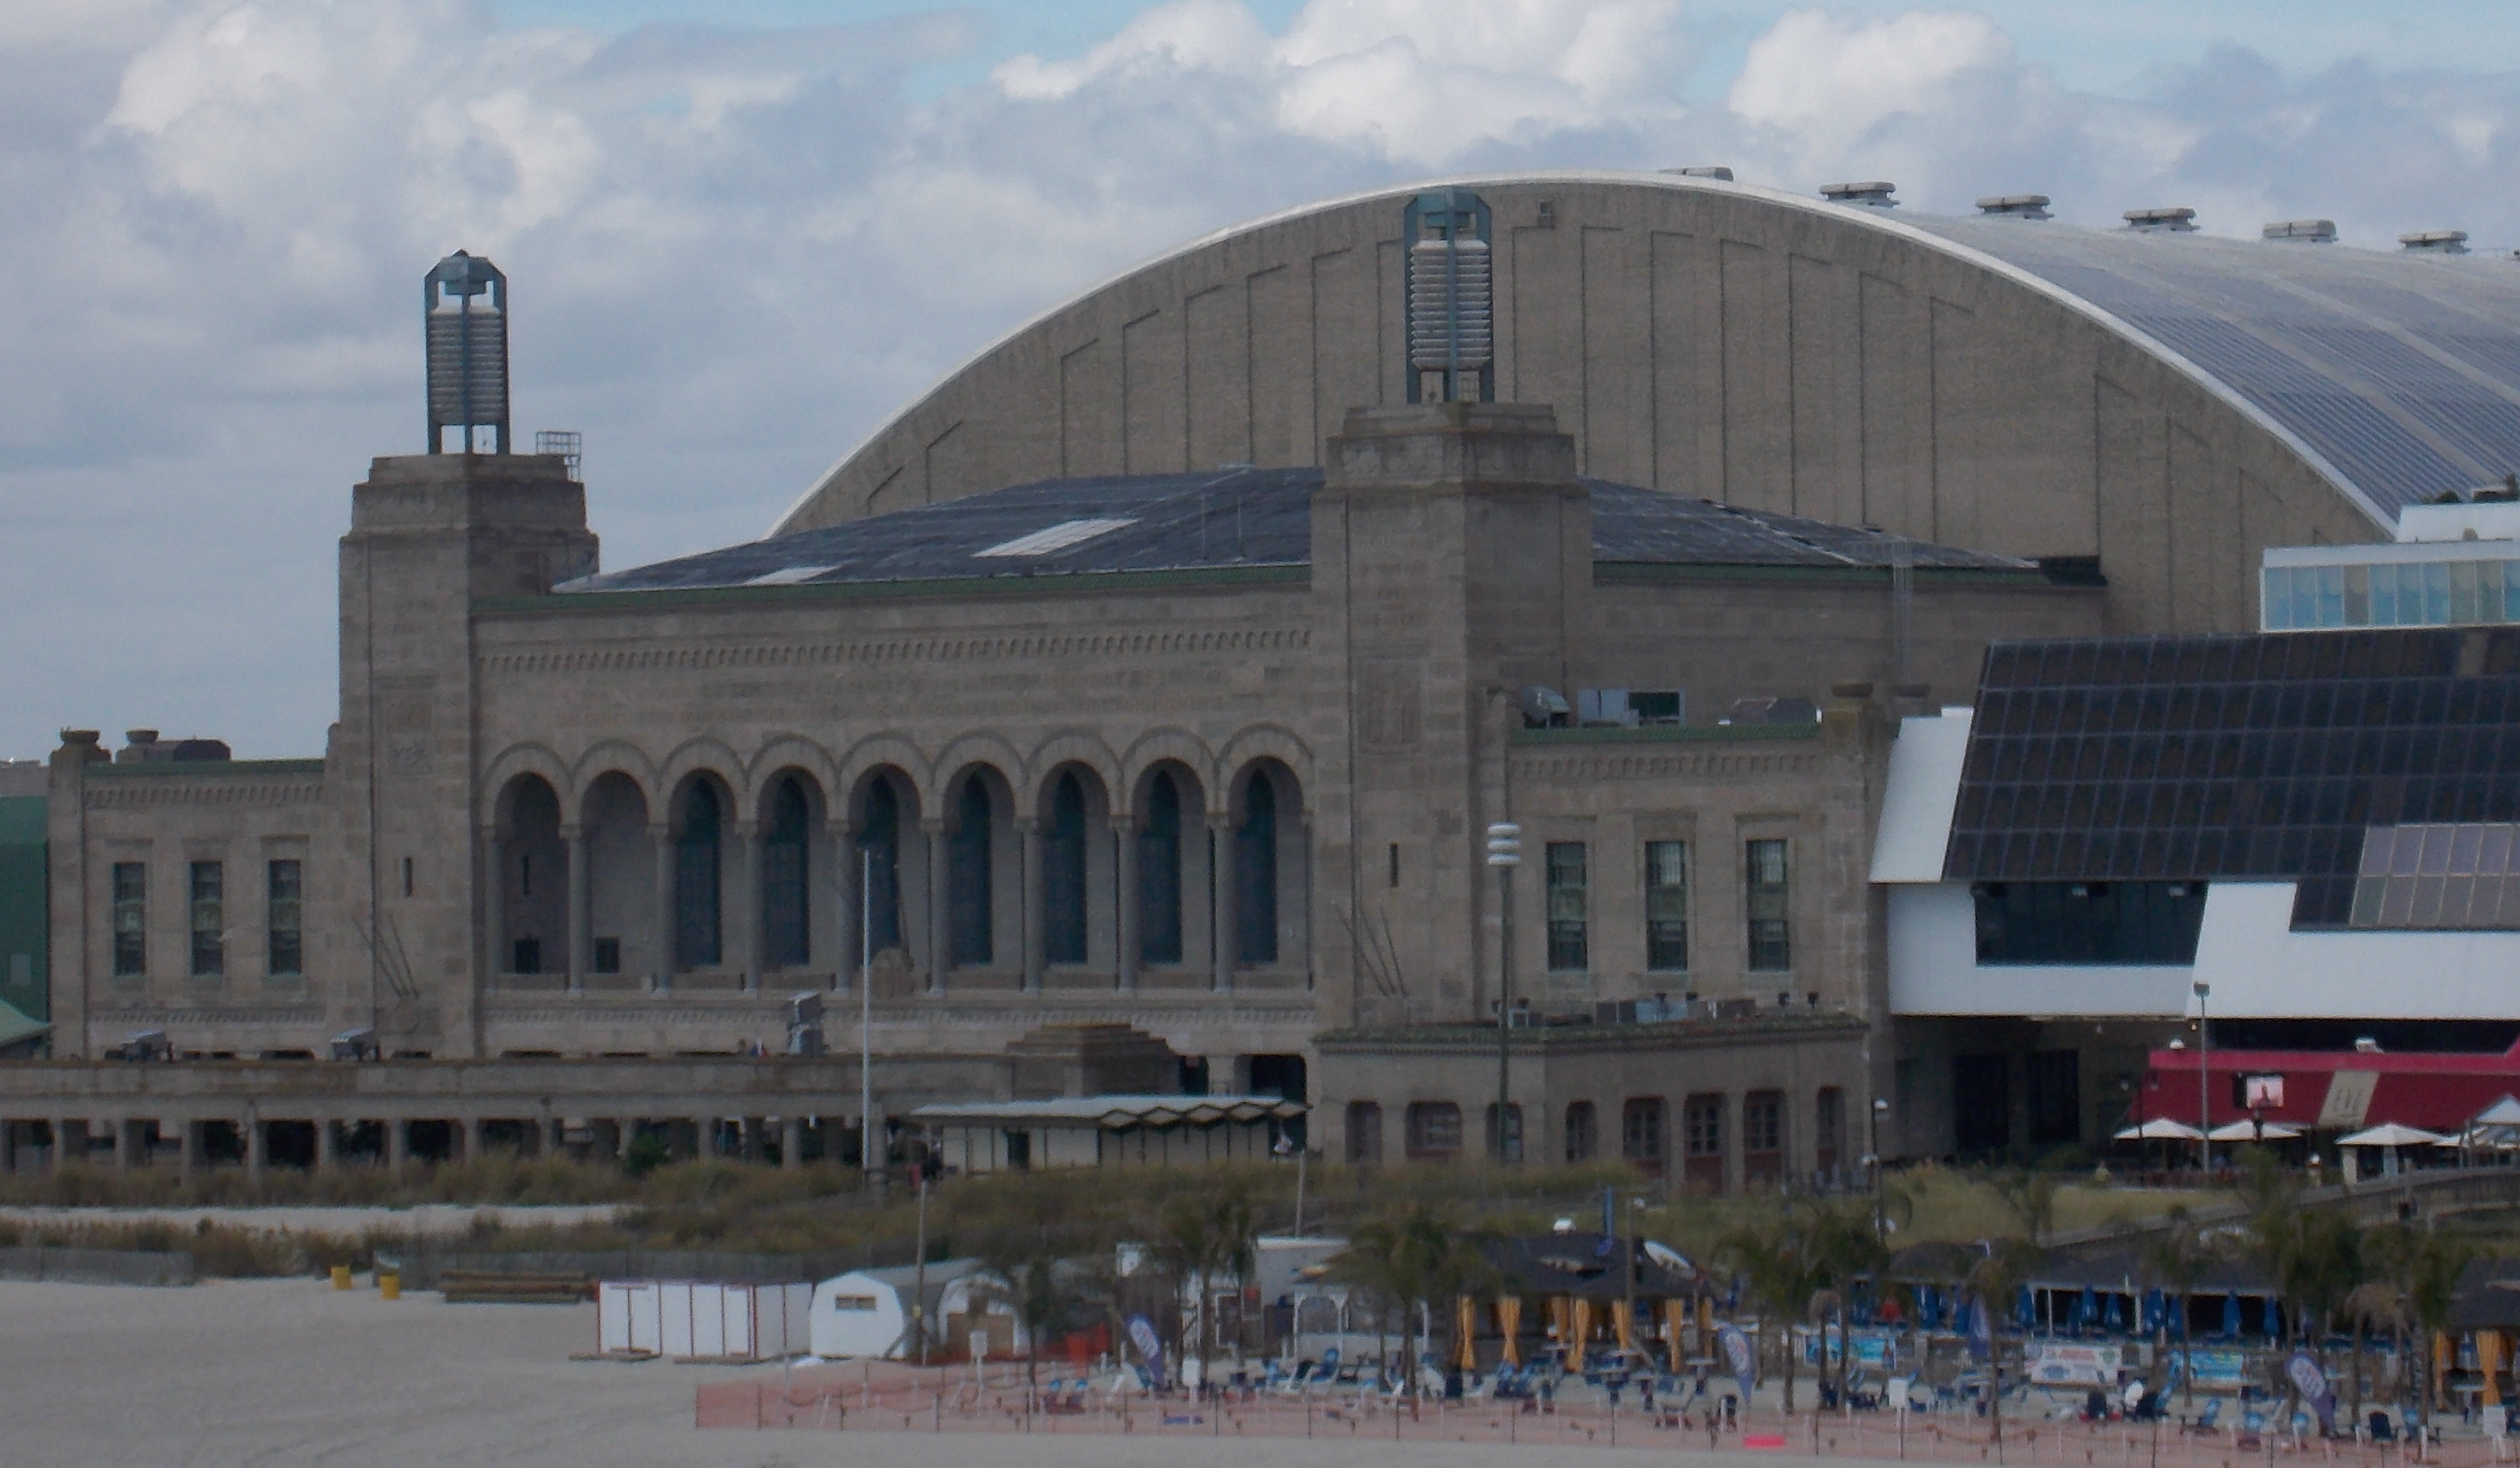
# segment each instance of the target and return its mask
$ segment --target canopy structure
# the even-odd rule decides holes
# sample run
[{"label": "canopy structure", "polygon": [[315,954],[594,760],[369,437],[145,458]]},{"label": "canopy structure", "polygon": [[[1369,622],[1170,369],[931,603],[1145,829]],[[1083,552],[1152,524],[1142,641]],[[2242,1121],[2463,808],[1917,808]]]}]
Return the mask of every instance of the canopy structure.
[{"label": "canopy structure", "polygon": [[2215,1128],[2209,1135],[2212,1142],[2223,1143],[2282,1140],[2297,1138],[2304,1133],[2301,1127],[2278,1122],[2257,1122],[2244,1120],[2229,1123]]},{"label": "canopy structure", "polygon": [[1267,1159],[1282,1128],[1306,1115],[1306,1104],[1267,1095],[1184,1096],[1180,1095],[1110,1094],[999,1102],[933,1104],[914,1109],[910,1118],[932,1136],[946,1164],[969,1173],[1003,1170],[1138,1165],[1203,1165],[1217,1161]]},{"label": "canopy structure", "polygon": [[2169,1140],[2193,1142],[2201,1139],[2202,1134],[2196,1126],[2165,1118],[2154,1118],[2138,1124],[2121,1129],[2114,1134],[2117,1140]]}]

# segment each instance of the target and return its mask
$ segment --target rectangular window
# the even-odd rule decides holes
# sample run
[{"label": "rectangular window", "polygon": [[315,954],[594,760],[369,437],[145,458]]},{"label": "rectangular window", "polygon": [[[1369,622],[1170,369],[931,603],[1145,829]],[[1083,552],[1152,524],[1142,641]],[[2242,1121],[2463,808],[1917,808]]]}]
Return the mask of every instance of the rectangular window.
[{"label": "rectangular window", "polygon": [[2046,1050],[2033,1052],[2026,1071],[2030,1140],[2034,1146],[2079,1143],[2082,1139],[2079,1052],[2074,1050]]},{"label": "rectangular window", "polygon": [[2344,567],[2344,624],[2351,626],[2366,626],[2371,624],[2371,603],[2368,569],[2362,566]]},{"label": "rectangular window", "polygon": [[1748,968],[1755,972],[1778,972],[1791,969],[1788,843],[1783,840],[1752,840],[1745,844],[1747,890]]},{"label": "rectangular window", "polygon": [[1406,1144],[1409,1157],[1419,1160],[1444,1160],[1459,1156],[1462,1142],[1462,1119],[1459,1105],[1449,1102],[1418,1102],[1410,1104],[1406,1113]]},{"label": "rectangular window", "polygon": [[1687,842],[1675,841],[1647,842],[1644,848],[1647,968],[1660,971],[1686,971],[1688,966]]},{"label": "rectangular window", "polygon": [[1742,1108],[1743,1173],[1745,1182],[1777,1182],[1783,1176],[1784,1125],[1784,1095],[1777,1091],[1758,1091],[1745,1095]]},{"label": "rectangular window", "polygon": [[1548,941],[1548,967],[1552,971],[1582,971],[1588,967],[1586,847],[1581,843],[1549,843],[1546,848]]},{"label": "rectangular window", "polygon": [[511,972],[520,976],[538,975],[542,972],[541,953],[539,938],[529,938],[517,939],[513,945],[513,966]]},{"label": "rectangular window", "polygon": [[1508,1163],[1519,1163],[1523,1157],[1523,1128],[1522,1110],[1518,1103],[1508,1103],[1504,1109],[1502,1136],[1499,1131],[1499,1109],[1494,1102],[1486,1106],[1486,1124],[1489,1154]]},{"label": "rectangular window", "polygon": [[1815,1169],[1822,1173],[1833,1173],[1840,1164],[1844,1124],[1844,1091],[1838,1087],[1822,1087],[1818,1092],[1814,1117]]},{"label": "rectangular window", "polygon": [[1592,1101],[1578,1101],[1569,1104],[1564,1119],[1564,1160],[1569,1163],[1590,1161],[1596,1154],[1598,1145],[1597,1128],[1597,1109]]},{"label": "rectangular window", "polygon": [[594,973],[615,976],[621,972],[621,960],[620,941],[618,938],[597,938],[594,941]]},{"label": "rectangular window", "polygon": [[1381,1109],[1377,1103],[1367,1101],[1350,1102],[1346,1112],[1346,1135],[1347,1159],[1351,1164],[1371,1165],[1381,1161],[1383,1121]]},{"label": "rectangular window", "polygon": [[145,863],[138,862],[116,862],[112,869],[112,915],[114,974],[119,977],[141,977],[147,974],[147,907]]},{"label": "rectangular window", "polygon": [[294,977],[303,975],[302,929],[302,863],[295,859],[277,859],[267,862],[267,973],[273,977]]},{"label": "rectangular window", "polygon": [[1684,1110],[1684,1181],[1692,1191],[1722,1193],[1725,1183],[1725,1147],[1724,1126],[1725,1097],[1720,1093],[1702,1093],[1687,1097]]},{"label": "rectangular window", "polygon": [[1660,1175],[1664,1158],[1665,1102],[1661,1097],[1629,1098],[1624,1104],[1622,1118],[1622,1158],[1648,1175]]},{"label": "rectangular window", "polygon": [[197,977],[216,977],[224,974],[224,940],[223,864],[217,861],[193,861],[189,869],[191,954],[191,974]]}]

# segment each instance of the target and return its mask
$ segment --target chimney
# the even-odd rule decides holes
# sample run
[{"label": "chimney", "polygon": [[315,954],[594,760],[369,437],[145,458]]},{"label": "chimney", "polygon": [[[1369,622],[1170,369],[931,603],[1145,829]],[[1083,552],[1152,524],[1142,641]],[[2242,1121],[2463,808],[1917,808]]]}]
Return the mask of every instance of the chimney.
[{"label": "chimney", "polygon": [[1897,203],[1892,197],[1897,185],[1884,179],[1824,184],[1820,191],[1822,198],[1834,203],[1883,208],[1894,208]]},{"label": "chimney", "polygon": [[2336,228],[2332,219],[2309,218],[2283,221],[2272,221],[2262,226],[2262,238],[2269,242],[2330,244],[2336,241]]},{"label": "chimney", "polygon": [[2464,230],[2425,230],[2398,236],[2403,249],[2408,252],[2444,254],[2464,254],[2469,252],[2467,245],[2468,235]]},{"label": "chimney", "polygon": [[2127,210],[2123,215],[2129,229],[2140,232],[2195,232],[2195,208],[2183,206],[2156,206]]},{"label": "chimney", "polygon": [[1983,215],[2043,220],[2052,217],[2048,207],[2052,200],[2044,194],[2021,194],[1982,197],[1975,202]]}]

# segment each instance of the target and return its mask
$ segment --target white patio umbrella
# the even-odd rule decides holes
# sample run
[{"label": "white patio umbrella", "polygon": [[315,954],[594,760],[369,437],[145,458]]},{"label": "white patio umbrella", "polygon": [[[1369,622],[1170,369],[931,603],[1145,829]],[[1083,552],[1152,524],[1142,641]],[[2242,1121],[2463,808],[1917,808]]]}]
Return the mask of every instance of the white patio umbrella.
[{"label": "white patio umbrella", "polygon": [[2337,1146],[2371,1146],[2393,1148],[2431,1144],[2453,1140],[2439,1133],[2391,1122],[2338,1139]]},{"label": "white patio umbrella", "polygon": [[2154,1118],[2136,1125],[2120,1129],[2113,1136],[2119,1140],[2135,1140],[2196,1141],[2201,1137],[2200,1131],[2194,1126],[2166,1118]]},{"label": "white patio umbrella", "polygon": [[2245,1120],[2232,1122],[2217,1127],[2209,1134],[2211,1141],[2219,1143],[2250,1142],[2261,1140],[2280,1140],[2296,1138],[2302,1135],[2302,1129],[2292,1124],[2278,1122],[2257,1123]]}]

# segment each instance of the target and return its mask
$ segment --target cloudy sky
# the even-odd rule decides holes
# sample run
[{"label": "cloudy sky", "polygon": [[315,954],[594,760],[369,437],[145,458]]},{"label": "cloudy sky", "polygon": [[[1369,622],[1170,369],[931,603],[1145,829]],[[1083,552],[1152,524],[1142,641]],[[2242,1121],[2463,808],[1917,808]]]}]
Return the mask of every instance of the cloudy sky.
[{"label": "cloudy sky", "polygon": [[932,8],[901,0],[0,0],[0,757],[41,756],[65,724],[222,735],[252,757],[319,754],[334,701],[334,546],[369,455],[422,449],[419,276],[455,247],[491,254],[514,279],[518,429],[577,428],[608,567],[749,538],[892,409],[1003,331],[1102,275],[1189,236],[1313,197],[1464,168],[1730,163],[1742,179],[1803,191],[1838,177],[1892,177],[1911,207],[1964,210],[1980,193],[2048,192],[2067,220],[2107,224],[2134,205],[2191,204],[2221,233],[2315,212],[2369,246],[2409,228],[2462,226],[2484,247],[2520,245],[2520,34],[2505,1],[2040,0],[1967,8],[1620,0],[1099,0]]}]

